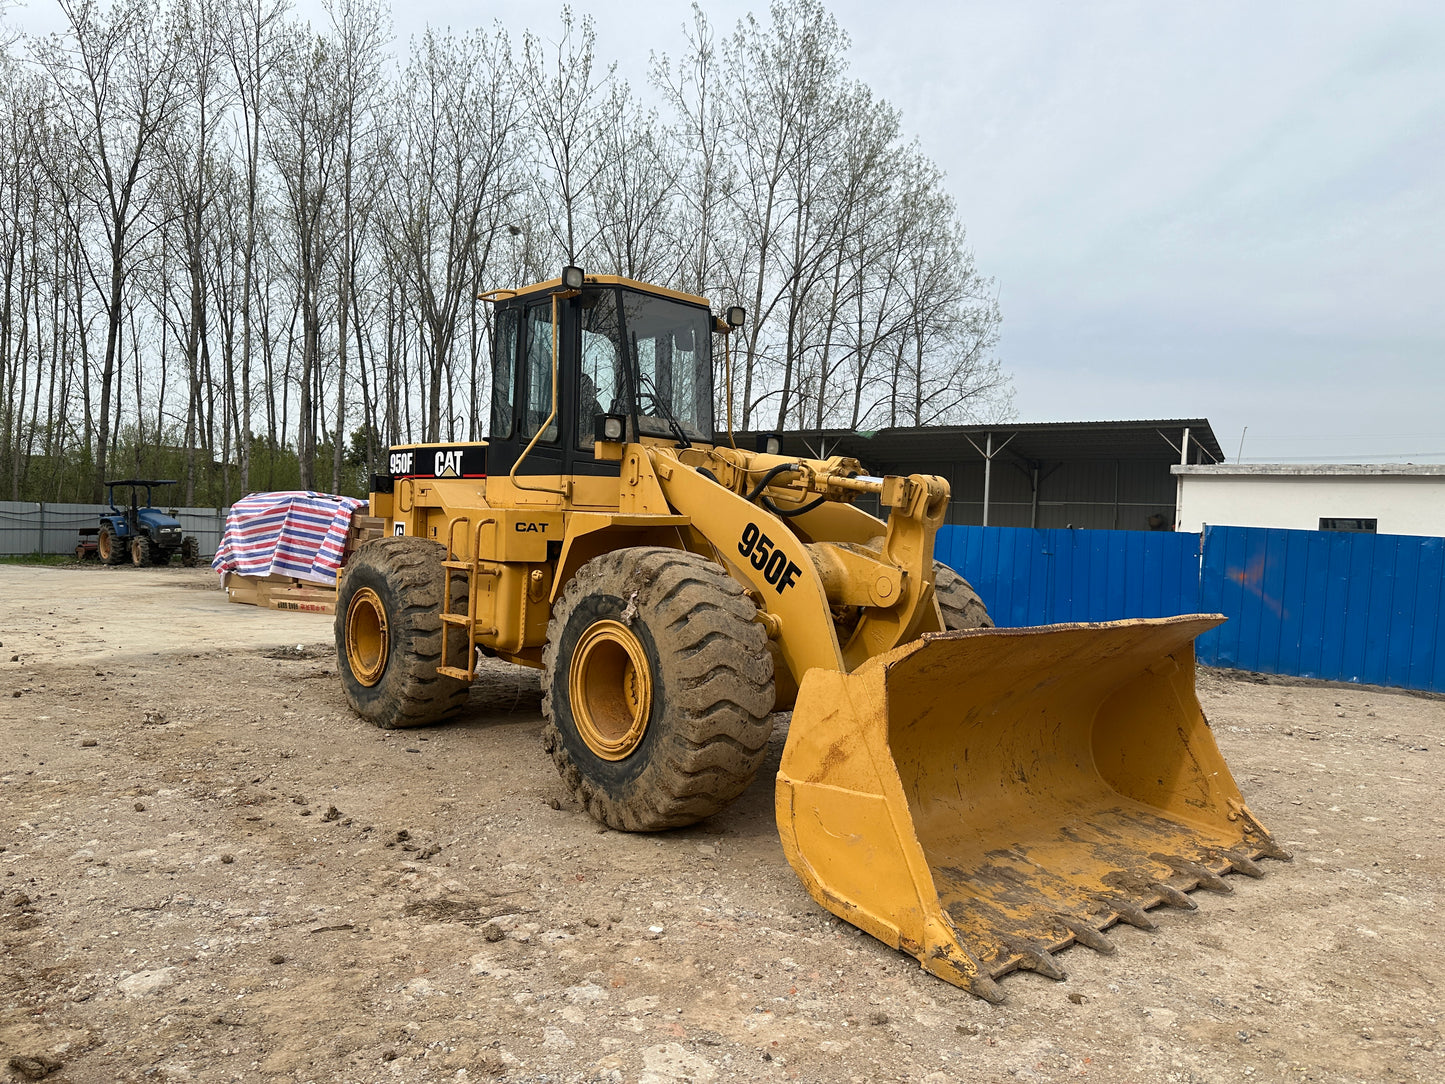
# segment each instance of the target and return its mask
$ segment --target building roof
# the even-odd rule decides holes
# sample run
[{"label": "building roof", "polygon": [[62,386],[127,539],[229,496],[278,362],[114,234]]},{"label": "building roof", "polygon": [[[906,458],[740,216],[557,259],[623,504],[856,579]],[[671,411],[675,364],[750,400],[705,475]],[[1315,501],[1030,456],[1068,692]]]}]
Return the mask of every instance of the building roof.
[{"label": "building roof", "polygon": [[[1148,420],[1034,423],[886,428],[872,432],[832,429],[784,433],[783,452],[798,455],[847,455],[867,464],[933,463],[942,458],[982,458],[991,434],[994,453],[1008,455],[1024,461],[1045,462],[1086,459],[1107,460],[1123,459],[1178,460],[1183,431],[1189,429],[1191,458],[1221,463],[1225,456],[1207,419]],[[755,433],[738,433],[738,445],[752,447]]]}]

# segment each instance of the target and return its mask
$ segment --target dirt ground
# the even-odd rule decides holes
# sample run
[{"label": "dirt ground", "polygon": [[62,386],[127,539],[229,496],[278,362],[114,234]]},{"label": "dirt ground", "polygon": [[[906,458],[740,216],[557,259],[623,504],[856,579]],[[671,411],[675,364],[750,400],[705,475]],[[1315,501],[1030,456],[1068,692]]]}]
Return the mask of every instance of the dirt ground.
[{"label": "dirt ground", "polygon": [[1445,700],[1378,689],[1263,683],[1248,676],[1203,672],[1200,690],[1220,743],[1255,813],[1296,856],[1256,880],[1233,876],[1234,894],[1195,893],[1198,911],[1157,913],[1158,931],[1118,928],[1114,957],[1075,948],[1061,955],[1064,983],[1021,972],[1002,980],[1007,1003],[992,1007],[923,973],[915,963],[819,910],[786,866],[772,821],[772,784],[785,728],[777,727],[769,764],[742,800],[701,826],[654,837],[604,831],[572,804],[541,745],[537,676],[505,667],[484,674],[461,721],[420,731],[381,733],[349,714],[336,677],[329,618],[229,605],[205,570],[0,567],[0,1078],[45,1072],[49,1081],[479,1081],[543,1082],[886,1081],[1437,1081],[1445,1079],[1439,904],[1445,870]]}]

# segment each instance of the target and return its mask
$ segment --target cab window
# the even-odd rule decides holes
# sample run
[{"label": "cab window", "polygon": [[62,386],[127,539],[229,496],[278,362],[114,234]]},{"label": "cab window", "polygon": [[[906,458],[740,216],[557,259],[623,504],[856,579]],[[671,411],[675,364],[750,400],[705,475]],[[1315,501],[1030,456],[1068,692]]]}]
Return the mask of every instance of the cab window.
[{"label": "cab window", "polygon": [[503,308],[496,313],[497,324],[493,357],[490,432],[492,438],[503,439],[511,437],[513,428],[513,377],[517,354],[517,335],[521,312],[515,308]]},{"label": "cab window", "polygon": [[[526,311],[524,338],[526,381],[526,394],[523,426],[521,436],[529,439],[537,434],[552,412],[552,359],[553,343],[552,306],[550,302],[531,306]],[[556,419],[541,436],[544,442],[556,442],[558,433]]]},{"label": "cab window", "polygon": [[576,438],[578,449],[591,449],[595,442],[595,416],[601,413],[629,413],[624,383],[616,291],[609,289],[588,289],[582,294],[580,309],[580,367],[578,372]]}]

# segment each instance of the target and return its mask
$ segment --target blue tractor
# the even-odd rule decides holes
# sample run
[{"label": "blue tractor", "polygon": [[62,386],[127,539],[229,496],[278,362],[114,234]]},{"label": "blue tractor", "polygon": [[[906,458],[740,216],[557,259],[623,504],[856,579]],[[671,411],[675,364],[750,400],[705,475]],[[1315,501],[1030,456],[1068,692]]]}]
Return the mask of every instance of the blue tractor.
[{"label": "blue tractor", "polygon": [[[105,482],[110,511],[101,515],[96,540],[96,554],[104,564],[119,565],[128,558],[136,566],[167,564],[178,553],[184,566],[193,567],[198,563],[199,547],[195,536],[185,534],[173,511],[169,514],[151,505],[152,488],[177,484],[175,480],[125,479]],[[122,489],[122,502],[116,500],[116,489]],[[124,489],[129,489],[129,502],[124,501]],[[144,504],[138,499],[144,490]]]}]

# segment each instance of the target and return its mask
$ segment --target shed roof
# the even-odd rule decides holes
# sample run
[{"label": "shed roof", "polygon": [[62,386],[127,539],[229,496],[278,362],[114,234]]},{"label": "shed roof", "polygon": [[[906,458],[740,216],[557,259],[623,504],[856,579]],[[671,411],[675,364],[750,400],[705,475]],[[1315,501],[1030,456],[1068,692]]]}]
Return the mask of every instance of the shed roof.
[{"label": "shed roof", "polygon": [[[871,432],[831,429],[784,433],[784,452],[799,455],[847,455],[868,465],[936,462],[942,459],[982,459],[988,438],[992,434],[994,451],[1032,462],[1092,459],[1100,460],[1135,459],[1177,462],[1184,429],[1190,430],[1191,457],[1219,463],[1225,456],[1207,419],[1171,419],[1034,423],[886,428]],[[738,433],[739,445],[752,446],[755,433]]]}]

